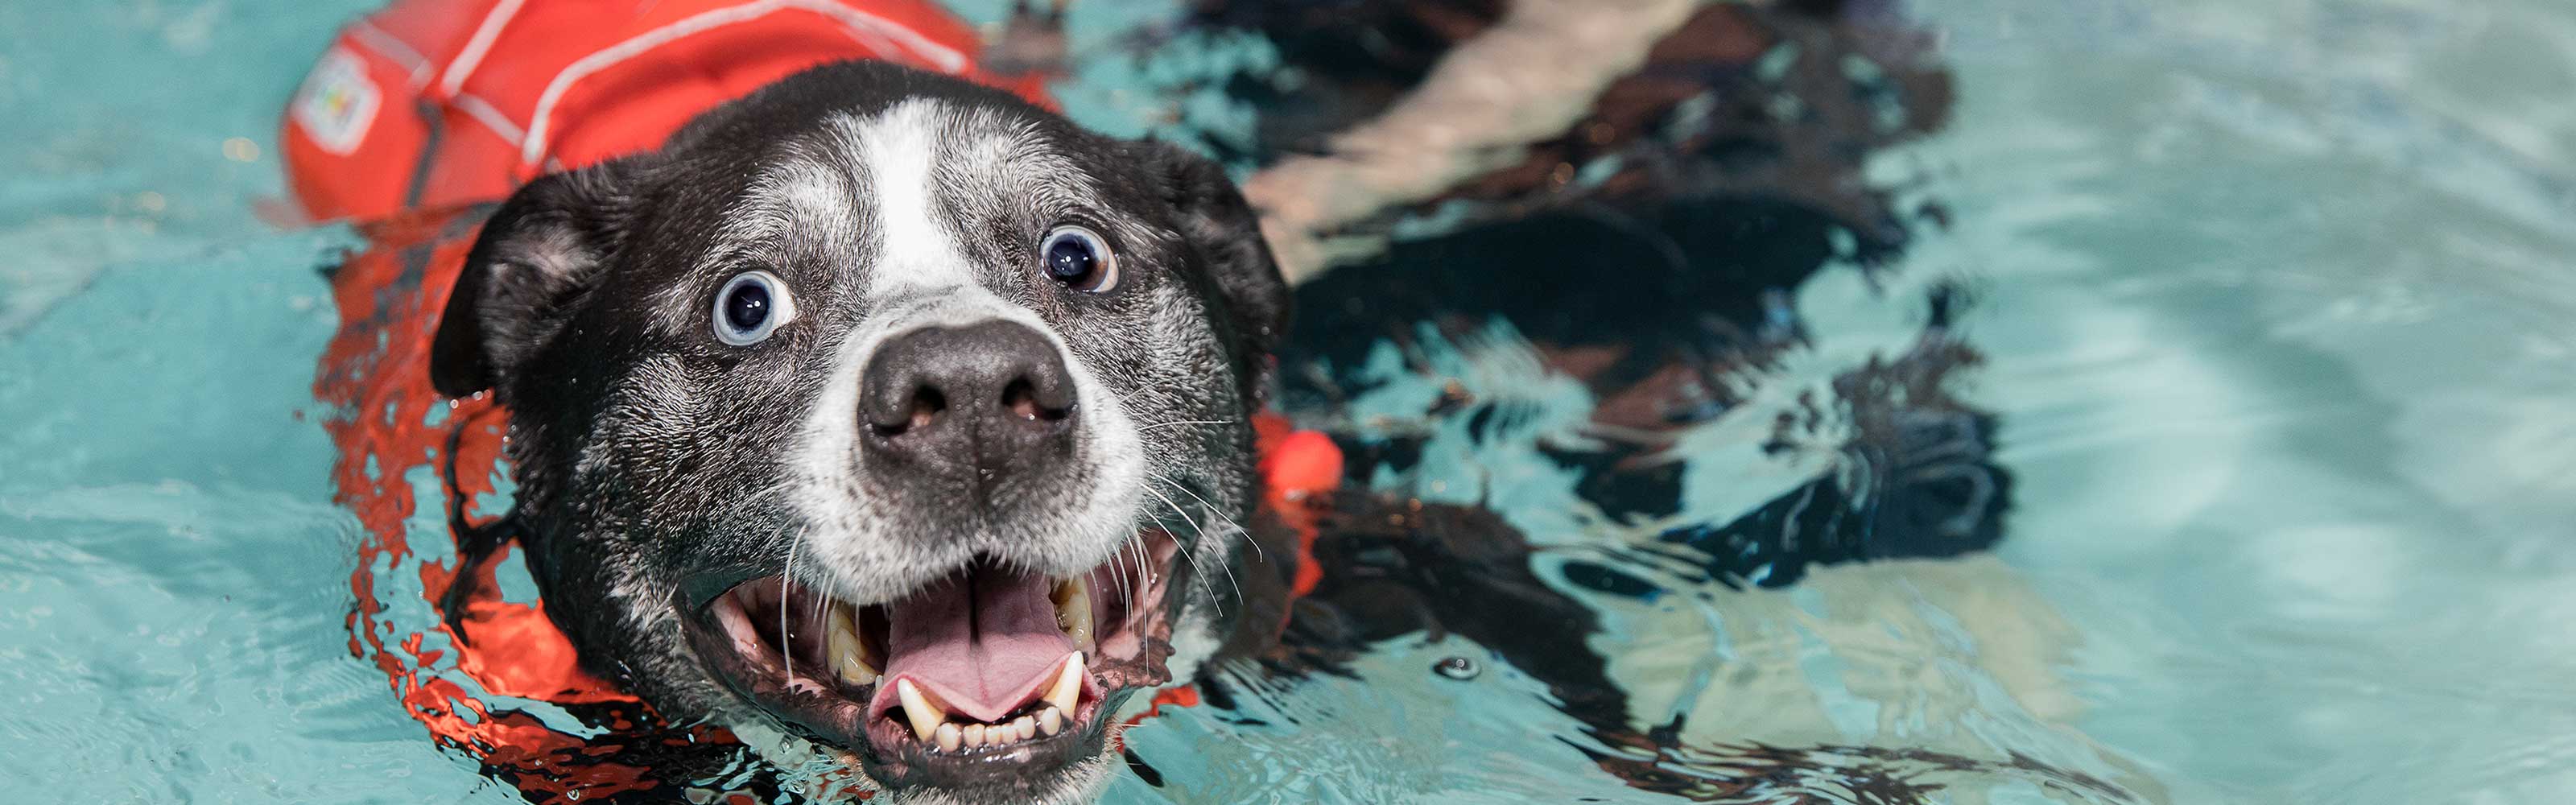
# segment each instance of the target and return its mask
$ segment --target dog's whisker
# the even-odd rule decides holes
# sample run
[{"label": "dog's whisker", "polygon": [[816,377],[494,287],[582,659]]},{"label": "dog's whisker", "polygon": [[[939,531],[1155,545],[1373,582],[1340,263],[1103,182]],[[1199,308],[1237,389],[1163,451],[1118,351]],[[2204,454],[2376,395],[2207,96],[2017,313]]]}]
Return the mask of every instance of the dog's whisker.
[{"label": "dog's whisker", "polygon": [[1125,570],[1122,566],[1122,560],[1126,550],[1125,543],[1113,549],[1107,564],[1113,583],[1122,589],[1114,591],[1100,591],[1104,596],[1114,592],[1123,600],[1128,600],[1123,590]]},{"label": "dog's whisker", "polygon": [[[1192,550],[1190,543],[1199,542],[1204,535],[1204,528],[1182,508],[1170,499],[1148,485],[1145,489],[1167,505],[1186,523],[1190,525],[1193,532],[1189,541],[1180,546],[1181,552],[1198,572],[1204,573],[1205,569],[1198,551]],[[1233,588],[1237,597],[1241,596],[1240,586],[1220,560],[1219,567]],[[1220,617],[1224,608],[1211,587],[1207,592],[1210,605],[1215,607]]]},{"label": "dog's whisker", "polygon": [[[1233,575],[1226,555],[1220,552],[1214,553],[1204,549],[1211,547],[1203,526],[1193,522],[1194,535],[1191,541],[1194,545],[1186,551],[1192,562],[1193,567],[1203,573],[1207,564],[1213,564],[1227,580],[1235,598],[1239,600],[1244,596],[1239,582]],[[1208,598],[1212,605],[1217,605],[1220,615],[1223,609],[1212,586],[1208,590]]]},{"label": "dog's whisker", "polygon": [[[1204,598],[1210,606],[1215,608],[1216,614],[1222,617],[1223,611],[1221,602],[1212,584],[1202,586],[1201,591]],[[1204,566],[1195,555],[1184,549],[1184,555],[1197,572],[1204,573]]]},{"label": "dog's whisker", "polygon": [[796,577],[795,566],[804,533],[803,528],[798,528],[788,539],[785,572],[781,578],[779,615],[780,623],[780,646],[786,672],[785,676],[792,687],[795,676],[793,669],[794,639],[789,630],[790,595]]},{"label": "dog's whisker", "polygon": [[[813,600],[813,609],[808,623],[822,625],[828,640],[828,621],[824,618],[833,600],[826,594],[815,594],[810,596]],[[827,641],[825,652],[825,672],[831,671],[831,659]],[[796,543],[801,544],[804,531],[801,527],[797,532]],[[816,585],[809,585],[809,590]],[[825,677],[831,676],[826,672]]]},{"label": "dog's whisker", "polygon": [[[1266,554],[1255,540],[1250,539],[1250,532],[1228,515],[1175,479],[1147,470],[1150,476],[1172,486],[1200,503],[1203,510],[1222,520],[1232,533],[1242,535],[1244,541],[1252,545],[1257,555],[1266,563]],[[1242,595],[1239,584],[1232,576],[1230,566],[1223,554],[1214,558],[1235,588],[1237,596]]]},{"label": "dog's whisker", "polygon": [[1162,475],[1151,470],[1146,470],[1147,474],[1170,485],[1177,490],[1191,497],[1201,505],[1203,510],[1221,519],[1236,532],[1244,536],[1244,542],[1252,547],[1262,562],[1267,562],[1266,552],[1262,548],[1257,540],[1251,539],[1251,532],[1223,510],[1217,507],[1176,479]]},{"label": "dog's whisker", "polygon": [[782,479],[746,496],[747,501],[757,501],[789,491],[796,485],[795,479]]},{"label": "dog's whisker", "polygon": [[1146,567],[1142,534],[1138,532],[1130,534],[1121,549],[1111,557],[1113,564],[1125,562],[1132,557],[1134,561],[1131,568],[1113,573],[1119,585],[1121,598],[1129,611],[1133,611],[1136,603],[1135,587],[1137,583],[1130,573],[1144,573]]},{"label": "dog's whisker", "polygon": [[[1221,553],[1208,557],[1224,574],[1234,592],[1235,597],[1240,601],[1244,596],[1239,582],[1231,571],[1231,564],[1225,554]],[[1234,529],[1240,531],[1239,525]]]},{"label": "dog's whisker", "polygon": [[1152,430],[1160,427],[1186,425],[1218,425],[1231,424],[1226,420],[1175,420],[1144,425],[1137,428],[1140,432]]},{"label": "dog's whisker", "polygon": [[1143,583],[1144,574],[1151,570],[1150,556],[1143,535],[1140,533],[1131,535],[1127,542],[1127,557],[1131,564],[1132,575],[1122,577],[1122,584],[1126,587],[1125,596],[1131,607],[1136,600],[1137,591]]}]

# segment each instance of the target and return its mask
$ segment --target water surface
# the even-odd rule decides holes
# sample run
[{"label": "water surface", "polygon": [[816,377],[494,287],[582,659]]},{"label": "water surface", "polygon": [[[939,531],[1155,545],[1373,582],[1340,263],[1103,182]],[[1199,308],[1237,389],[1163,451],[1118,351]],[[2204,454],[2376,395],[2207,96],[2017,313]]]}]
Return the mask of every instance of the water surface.
[{"label": "water surface", "polygon": [[[1958,327],[1988,357],[1959,390],[2001,420],[2002,461],[2018,478],[2006,539],[1988,555],[1831,568],[1779,590],[1705,589],[1651,601],[1587,594],[1611,630],[1595,640],[1646,714],[1687,714],[1689,744],[1913,748],[1991,759],[2019,755],[2114,782],[2129,800],[2185,802],[2536,802],[2576,798],[2576,639],[2554,626],[2576,616],[2576,372],[2576,9],[2549,2],[1937,2],[1909,11],[1942,31],[1961,100],[1941,133],[1874,157],[1872,175],[1951,212],[1881,272],[1832,268],[1797,289],[1793,305],[1817,336],[1763,382],[1789,390],[1912,343],[1927,287],[1956,282],[1975,298]],[[274,114],[336,25],[371,2],[172,1],[0,5],[0,371],[0,780],[59,801],[515,801],[403,716],[377,670],[351,656],[346,618],[356,522],[330,503],[331,448],[315,419],[311,371],[335,320],[315,269],[355,240],[344,229],[277,230],[252,212],[279,191]],[[1112,799],[1126,801],[1647,801],[1582,758],[1580,730],[1516,669],[1489,660],[1463,681],[1431,672],[1438,660],[1484,653],[1452,639],[1394,641],[1360,660],[1357,679],[1324,677],[1154,719],[1131,738],[1162,784],[1122,778]],[[1404,490],[1508,489],[1492,501],[1553,558],[1590,555],[1682,520],[1724,521],[1797,478],[1755,459],[1757,434],[1725,418],[1693,432],[1686,455],[1707,492],[1656,523],[1589,514],[1568,473],[1528,447],[1590,411],[1582,389],[1539,372],[1508,327],[1433,355],[1480,394],[1526,401],[1525,439],[1439,435]],[[1104,60],[1065,93],[1085,122],[1130,133],[1149,127],[1140,70]],[[1947,802],[2119,801],[2019,773],[1936,774]],[[1078,12],[1075,34],[1100,42],[1151,7]],[[1827,779],[1790,776],[1770,795],[1857,799]],[[1389,409],[1437,389],[1390,380],[1377,401]]]}]

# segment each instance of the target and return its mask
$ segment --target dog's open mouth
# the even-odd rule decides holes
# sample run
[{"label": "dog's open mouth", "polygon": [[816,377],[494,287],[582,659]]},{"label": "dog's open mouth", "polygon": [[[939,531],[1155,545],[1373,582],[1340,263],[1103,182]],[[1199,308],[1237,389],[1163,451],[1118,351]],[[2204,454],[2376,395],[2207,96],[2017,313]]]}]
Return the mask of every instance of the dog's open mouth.
[{"label": "dog's open mouth", "polygon": [[1168,594],[1179,586],[1171,576],[1176,542],[1161,530],[1148,529],[1122,558],[1073,577],[1047,577],[981,559],[889,604],[853,605],[774,575],[743,582],[708,603],[691,630],[692,642],[725,682],[807,737],[855,753],[879,782],[892,786],[1028,786],[1033,776],[1098,753],[1107,718],[1130,692],[1170,681]]}]

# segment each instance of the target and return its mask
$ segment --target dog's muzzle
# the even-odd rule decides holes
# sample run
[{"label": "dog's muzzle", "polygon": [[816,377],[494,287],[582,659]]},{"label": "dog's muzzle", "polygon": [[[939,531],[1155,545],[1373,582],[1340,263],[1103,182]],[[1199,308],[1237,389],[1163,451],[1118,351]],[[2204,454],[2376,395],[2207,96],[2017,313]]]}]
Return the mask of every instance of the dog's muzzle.
[{"label": "dog's muzzle", "polygon": [[1018,801],[1049,797],[1075,763],[1104,752],[1113,712],[1132,693],[1169,682],[1171,615],[1186,584],[1179,541],[1159,526],[1117,513],[1122,542],[1093,566],[1040,571],[1041,560],[1063,540],[1068,512],[1091,502],[1102,474],[1090,461],[1078,398],[1075,370],[1057,342],[1029,325],[1003,318],[902,329],[875,342],[857,371],[853,492],[890,516],[871,539],[911,542],[917,555],[956,557],[959,540],[976,540],[971,554],[910,590],[867,589],[848,601],[778,568],[742,568],[693,582],[689,638],[720,680],[805,737],[847,752],[887,788],[931,786],[971,800]]}]

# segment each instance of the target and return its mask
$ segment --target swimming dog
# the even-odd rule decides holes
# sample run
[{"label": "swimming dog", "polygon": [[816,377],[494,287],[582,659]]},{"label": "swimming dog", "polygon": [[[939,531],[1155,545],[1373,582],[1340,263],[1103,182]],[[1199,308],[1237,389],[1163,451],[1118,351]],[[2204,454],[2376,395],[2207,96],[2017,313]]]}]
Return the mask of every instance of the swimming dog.
[{"label": "swimming dog", "polygon": [[779,725],[829,757],[856,758],[883,787],[959,801],[1078,801],[1106,780],[1110,717],[1133,692],[1166,683],[1216,645],[1199,590],[1232,552],[1254,500],[1253,412],[1260,408],[1265,358],[1286,317],[1286,290],[1238,193],[1213,162],[1163,144],[1105,139],[1004,92],[881,63],[843,63],[798,74],[697,119],[660,150],[530,182],[489,217],[450,299],[431,359],[438,389],[461,397],[489,388],[513,412],[508,452],[519,483],[516,516],[549,611],[593,666],[674,717]]},{"label": "swimming dog", "polygon": [[[1526,540],[1501,518],[1477,508],[1360,493],[1285,505],[1277,439],[1258,424],[1292,303],[1251,208],[1215,164],[1172,146],[1091,135],[1024,98],[949,76],[872,61],[798,71],[699,115],[658,146],[546,173],[439,231],[472,240],[450,275],[404,267],[341,274],[347,342],[382,351],[388,326],[371,305],[404,285],[439,310],[424,369],[439,393],[505,405],[514,505],[497,523],[465,522],[477,414],[441,420],[460,558],[444,603],[459,647],[499,645],[466,636],[464,611],[501,540],[521,547],[550,620],[588,671],[676,724],[723,724],[784,768],[855,768],[878,801],[1080,801],[1095,795],[1121,759],[1116,733],[1139,692],[1194,680],[1213,703],[1232,695],[1210,663],[1290,675],[1337,670],[1378,641],[1420,631],[1463,635],[1534,678],[1606,748],[1595,763],[1637,788],[1697,797],[1724,786],[1667,774],[1655,758],[1678,747],[1679,720],[1644,730],[1588,637],[1599,625],[1560,585],[1615,595],[1649,595],[1651,583],[1579,561],[1543,581]],[[1900,389],[1912,416],[1868,419],[1850,447],[1901,473],[1859,485],[1822,477],[1724,528],[1677,531],[1658,541],[1707,554],[1710,577],[1784,583],[1808,564],[1972,551],[1992,541],[2003,500],[1985,458],[1985,421],[1941,395],[1940,369],[1958,361],[1937,340],[1923,358],[1857,378],[1853,388]],[[1761,761],[1817,771],[1839,757],[1879,758],[1867,747],[1821,747]],[[1360,447],[1353,478],[1404,465],[1400,441]],[[369,443],[343,456],[350,469],[417,457]],[[355,91],[311,108],[325,125],[369,104]],[[1434,285],[1449,307],[1473,304],[1474,279]],[[1445,396],[1429,416],[1465,416],[1486,406]],[[499,126],[472,112],[467,123],[532,139],[540,128]],[[1382,307],[1404,297],[1383,287],[1349,296]],[[1912,760],[1969,769],[1975,761],[1918,754]],[[442,703],[412,706],[436,729]],[[542,767],[585,752],[532,755]],[[578,115],[553,136],[583,133]]]}]

